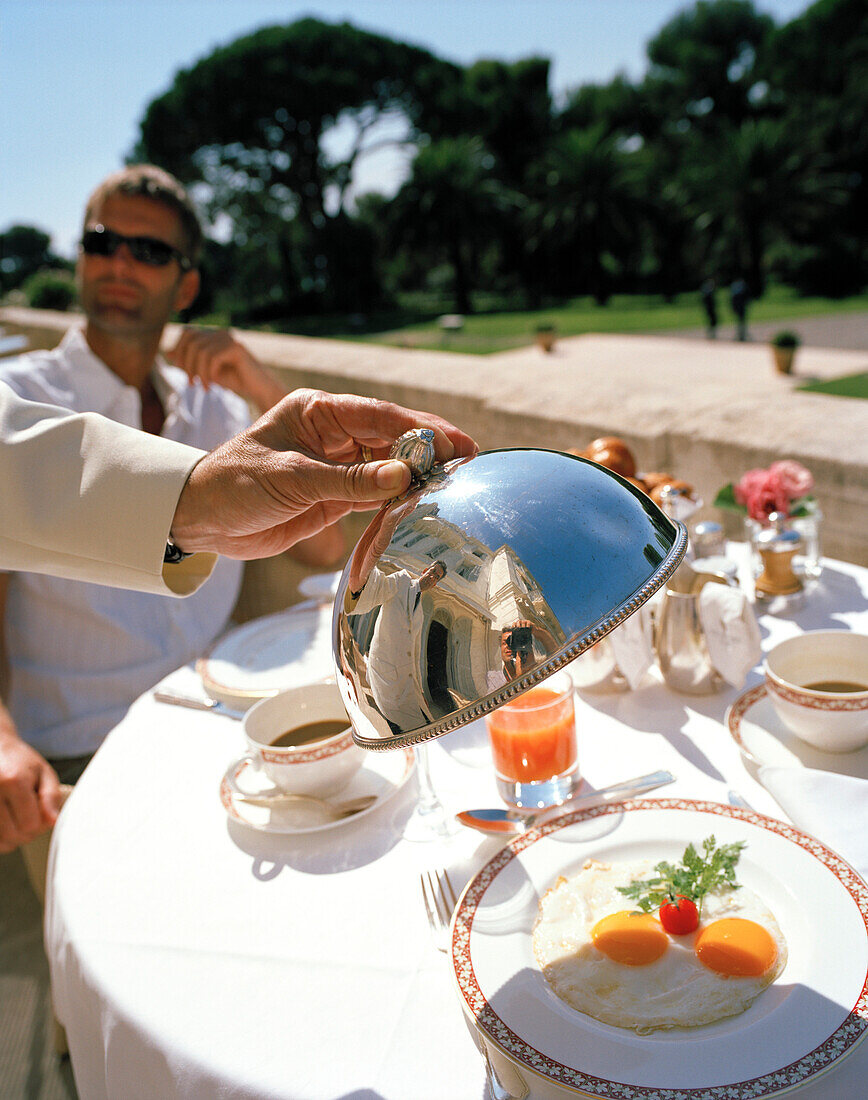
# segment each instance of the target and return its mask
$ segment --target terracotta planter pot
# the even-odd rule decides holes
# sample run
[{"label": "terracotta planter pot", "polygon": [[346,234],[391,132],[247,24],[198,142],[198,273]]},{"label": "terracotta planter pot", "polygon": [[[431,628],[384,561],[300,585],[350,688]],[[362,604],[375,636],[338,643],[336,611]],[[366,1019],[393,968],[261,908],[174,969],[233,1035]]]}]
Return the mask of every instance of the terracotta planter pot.
[{"label": "terracotta planter pot", "polygon": [[772,349],[777,372],[784,374],[791,374],[795,355],[796,349],[792,347],[781,347],[773,345]]},{"label": "terracotta planter pot", "polygon": [[535,340],[537,346],[545,352],[551,352],[555,344],[555,331],[540,331],[536,333]]}]

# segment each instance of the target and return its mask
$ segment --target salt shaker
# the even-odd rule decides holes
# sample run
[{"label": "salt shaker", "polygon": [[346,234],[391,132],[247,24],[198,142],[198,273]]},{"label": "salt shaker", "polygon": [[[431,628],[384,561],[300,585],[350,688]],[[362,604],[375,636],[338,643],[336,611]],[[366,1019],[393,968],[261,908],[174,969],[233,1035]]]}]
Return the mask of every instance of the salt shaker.
[{"label": "salt shaker", "polygon": [[712,557],[725,556],[726,550],[726,542],[722,526],[718,523],[713,521],[704,521],[696,523],[693,529],[691,540],[695,558],[702,559]]},{"label": "salt shaker", "polygon": [[722,525],[713,521],[703,521],[696,524],[693,528],[690,541],[690,549],[694,568],[701,572],[718,573],[723,574],[732,579],[737,579],[738,564],[726,555],[726,540]]}]

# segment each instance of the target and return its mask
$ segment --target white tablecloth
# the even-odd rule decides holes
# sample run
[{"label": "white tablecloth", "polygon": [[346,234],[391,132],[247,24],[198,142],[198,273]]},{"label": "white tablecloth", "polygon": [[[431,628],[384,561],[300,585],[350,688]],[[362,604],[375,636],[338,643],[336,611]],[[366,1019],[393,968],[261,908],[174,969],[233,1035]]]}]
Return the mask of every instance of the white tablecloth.
[{"label": "white tablecloth", "polygon": [[[416,781],[372,815],[337,830],[295,837],[260,834],[228,821],[217,793],[226,766],[244,751],[240,726],[231,719],[157,703],[145,695],[105,742],[68,801],[55,830],[45,921],[56,1011],[67,1030],[75,1076],[82,1100],[133,1100],[295,1098],[299,1100],[478,1100],[487,1095],[481,1059],[463,1022],[447,956],[434,949],[421,900],[419,871],[447,863],[461,886],[497,849],[498,843],[465,829],[446,846],[403,841],[401,828],[412,808]],[[612,695],[582,694],[577,703],[581,769],[593,787],[666,767],[678,778],[660,794],[726,802],[729,789],[739,790],[758,811],[784,816],[774,799],[748,773],[721,719],[738,690],[703,696],[677,695],[664,687],[655,668],[636,691]],[[764,649],[800,629],[847,628],[868,632],[868,571],[829,561],[817,588],[793,619],[761,617]],[[482,722],[430,744],[433,780],[448,810],[498,804]],[[811,1100],[864,1096],[868,1042],[799,1094]],[[758,667],[746,686],[760,682]]]}]

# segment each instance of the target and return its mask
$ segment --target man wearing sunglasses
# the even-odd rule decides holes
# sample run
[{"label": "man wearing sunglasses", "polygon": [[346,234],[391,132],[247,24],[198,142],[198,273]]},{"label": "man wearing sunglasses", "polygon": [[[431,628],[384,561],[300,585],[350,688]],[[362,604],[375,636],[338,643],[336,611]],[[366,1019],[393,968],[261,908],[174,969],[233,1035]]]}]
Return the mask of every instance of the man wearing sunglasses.
[{"label": "man wearing sunglasses", "polygon": [[[21,398],[67,408],[74,413],[97,413],[135,429],[210,452],[250,425],[247,397],[263,411],[282,398],[286,391],[230,338],[219,340],[219,356],[210,342],[187,337],[179,347],[177,367],[158,354],[165,327],[174,313],[190,306],[200,288],[197,261],[203,237],[195,210],[179,182],[161,170],[144,164],[113,174],[96,189],[87,204],[76,274],[85,324],[71,328],[57,349],[32,353],[0,364],[0,376]],[[196,658],[226,628],[240,588],[242,562],[220,556],[207,583],[183,601],[29,572],[0,573],[0,668],[4,647],[11,680],[0,701],[0,851],[8,850],[51,825],[50,807],[59,782],[74,783],[105,735],[122,717],[131,702],[170,671]],[[299,545],[305,560],[330,564],[344,552],[340,528],[327,528]],[[215,373],[207,364],[216,357],[220,379],[239,393],[212,384]],[[195,550],[195,526],[185,545]],[[170,545],[166,554],[185,555]]]}]

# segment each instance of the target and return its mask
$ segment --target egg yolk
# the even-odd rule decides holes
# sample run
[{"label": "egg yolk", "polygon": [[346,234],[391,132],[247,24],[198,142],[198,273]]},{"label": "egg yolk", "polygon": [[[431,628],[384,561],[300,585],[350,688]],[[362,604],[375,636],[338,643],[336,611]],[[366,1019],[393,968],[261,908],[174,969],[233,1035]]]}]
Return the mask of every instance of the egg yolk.
[{"label": "egg yolk", "polygon": [[668,938],[658,921],[650,914],[627,911],[619,911],[603,918],[594,925],[591,934],[594,945],[610,959],[627,966],[640,966],[652,963],[668,949]]},{"label": "egg yolk", "polygon": [[758,923],[744,918],[724,918],[712,922],[700,930],[695,941],[695,953],[700,962],[713,971],[727,976],[754,977],[762,975],[774,965],[777,957],[777,946],[768,931]]}]

